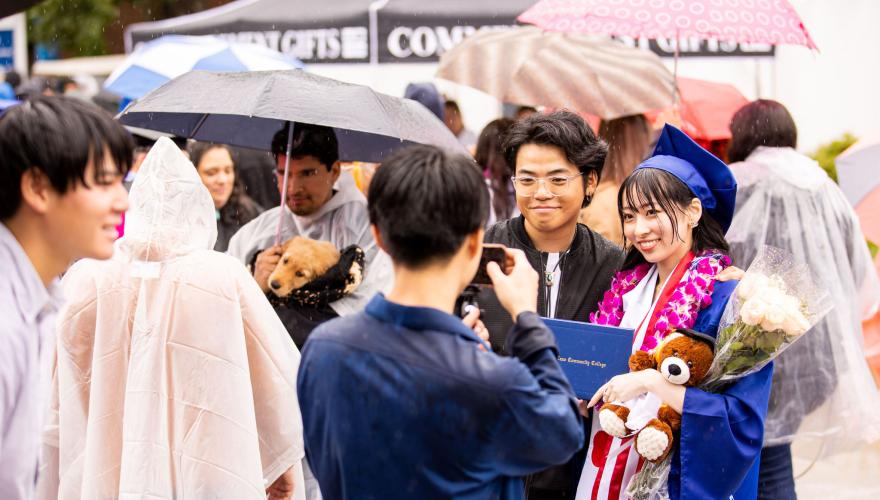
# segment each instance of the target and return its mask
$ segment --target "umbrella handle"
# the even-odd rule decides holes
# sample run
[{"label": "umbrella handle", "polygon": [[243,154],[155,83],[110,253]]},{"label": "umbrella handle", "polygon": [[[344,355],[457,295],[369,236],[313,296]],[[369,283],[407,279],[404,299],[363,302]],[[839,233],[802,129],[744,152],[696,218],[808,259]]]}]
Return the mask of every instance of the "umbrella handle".
[{"label": "umbrella handle", "polygon": [[281,233],[284,216],[285,216],[284,209],[286,202],[288,177],[292,148],[293,130],[294,126],[292,122],[288,122],[289,128],[284,167],[284,174],[282,182],[281,196],[279,216],[274,243],[275,246],[279,245],[281,241]]},{"label": "umbrella handle", "polygon": [[674,63],[673,80],[674,84],[673,97],[673,102],[676,107],[680,104],[680,92],[678,86],[677,73],[680,54],[679,47],[681,39],[680,38],[680,34],[678,29],[676,29],[675,49],[674,58]]}]

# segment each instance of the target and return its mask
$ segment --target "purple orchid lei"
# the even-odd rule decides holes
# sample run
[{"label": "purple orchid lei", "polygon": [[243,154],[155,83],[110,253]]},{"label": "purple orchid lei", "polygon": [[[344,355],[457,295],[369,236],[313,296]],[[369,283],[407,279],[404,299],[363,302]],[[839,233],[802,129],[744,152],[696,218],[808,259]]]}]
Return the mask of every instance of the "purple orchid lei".
[{"label": "purple orchid lei", "polygon": [[[714,288],[715,276],[722,270],[730,265],[731,261],[728,256],[712,251],[704,251],[695,257],[673,291],[667,303],[659,313],[653,331],[647,332],[639,350],[650,351],[667,335],[679,328],[690,328],[695,324],[699,311],[707,307],[712,303],[711,296]],[[651,264],[645,263],[630,269],[619,271],[612,280],[611,287],[604,295],[598,310],[590,315],[590,322],[602,325],[619,326],[624,315],[622,296],[632,290],[648,274]]]}]

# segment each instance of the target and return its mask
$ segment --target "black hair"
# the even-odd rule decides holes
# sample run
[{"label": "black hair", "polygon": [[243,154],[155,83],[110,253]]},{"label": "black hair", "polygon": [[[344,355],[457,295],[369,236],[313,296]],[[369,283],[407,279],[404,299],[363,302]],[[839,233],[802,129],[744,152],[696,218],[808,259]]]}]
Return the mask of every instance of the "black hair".
[{"label": "black hair", "polygon": [[484,226],[488,216],[489,198],[487,187],[474,161],[463,155],[446,152],[434,146],[416,145],[398,151],[387,158],[377,170],[369,185],[368,196],[370,222],[378,228],[385,248],[395,263],[415,270],[436,261],[451,258],[461,247],[466,237]]},{"label": "black hair", "polygon": [[238,169],[238,156],[235,150],[226,144],[203,142],[193,142],[188,149],[191,161],[197,170],[203,156],[209,151],[215,149],[222,149],[228,152],[232,161],[234,175],[233,188],[227,203],[219,209],[220,218],[223,223],[244,225],[259,214],[259,208],[256,204],[247,194]]},{"label": "black hair", "polygon": [[72,78],[66,76],[62,76],[53,82],[54,84],[54,89],[56,93],[60,95],[64,93],[67,85],[72,84],[77,84]]},{"label": "black hair", "polygon": [[[623,232],[624,206],[637,207],[646,206],[651,209],[659,209],[670,217],[673,229],[678,227],[678,217],[696,196],[686,184],[670,173],[663,170],[652,168],[637,169],[624,180],[618,193],[617,206]],[[730,248],[724,237],[725,232],[704,207],[701,217],[693,231],[691,251],[698,253],[707,250],[714,250],[727,254]],[[634,245],[627,253],[622,269],[628,269],[645,262],[644,258]],[[669,237],[682,239],[681,235],[675,234]]]},{"label": "black hair", "polygon": [[[332,167],[339,159],[339,148],[336,134],[331,127],[301,123],[295,123],[293,131],[293,138],[291,154],[291,158],[300,159],[306,156],[314,157],[330,171]],[[272,152],[277,156],[286,154],[290,122],[287,122],[283,128],[274,135],[272,142]]]},{"label": "black hair", "polygon": [[492,202],[496,216],[500,220],[509,218],[513,208],[513,201],[510,196],[511,182],[510,168],[503,154],[502,145],[507,132],[515,121],[506,117],[490,121],[481,132],[477,142],[474,158],[478,165],[488,172],[490,185],[493,193]]},{"label": "black hair", "polygon": [[744,161],[758,146],[775,147],[786,147],[795,148],[797,143],[797,127],[792,117],[788,111],[781,103],[771,100],[760,99],[743,106],[737,111],[731,119],[730,128],[732,136],[727,152],[729,163]]},{"label": "black hair", "polygon": [[457,101],[450,99],[446,99],[443,106],[452,109],[455,113],[460,113],[460,109],[458,104]]},{"label": "black hair", "polygon": [[16,71],[12,70],[7,72],[4,76],[5,81],[11,85],[14,89],[21,85],[22,80],[20,74]]},{"label": "black hair", "polygon": [[187,151],[194,166],[197,168],[203,156],[209,151],[215,149],[222,149],[228,152],[233,162],[234,170],[237,162],[237,156],[235,151],[228,145],[220,143],[193,141],[187,146]]},{"label": "black hair", "polygon": [[[22,200],[20,187],[23,174],[33,168],[45,175],[55,191],[62,194],[77,183],[87,188],[93,183],[106,183],[102,166],[105,161],[105,154],[109,154],[119,174],[123,177],[130,170],[133,157],[133,142],[129,133],[105,111],[93,105],[73,98],[37,96],[30,100],[7,109],[0,119],[0,220],[9,219],[19,210]],[[90,163],[96,166],[94,179],[85,179],[85,172]]]},{"label": "black hair", "polygon": [[[607,144],[599,139],[587,123],[578,114],[563,110],[548,114],[534,114],[515,123],[508,132],[503,146],[505,158],[513,174],[516,169],[516,158],[519,150],[523,145],[530,144],[553,146],[561,150],[568,161],[575,166],[585,176],[592,171],[596,173],[597,181],[601,179],[601,175],[607,152]],[[590,202],[585,195],[583,206],[587,206]]]}]

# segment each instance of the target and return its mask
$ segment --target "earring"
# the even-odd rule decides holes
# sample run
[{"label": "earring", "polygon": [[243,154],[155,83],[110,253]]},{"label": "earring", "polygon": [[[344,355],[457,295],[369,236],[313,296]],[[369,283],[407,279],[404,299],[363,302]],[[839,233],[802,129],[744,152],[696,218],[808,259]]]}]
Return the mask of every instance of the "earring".
[{"label": "earring", "polygon": [[698,222],[691,222],[690,225],[691,228],[696,228],[698,226]]}]

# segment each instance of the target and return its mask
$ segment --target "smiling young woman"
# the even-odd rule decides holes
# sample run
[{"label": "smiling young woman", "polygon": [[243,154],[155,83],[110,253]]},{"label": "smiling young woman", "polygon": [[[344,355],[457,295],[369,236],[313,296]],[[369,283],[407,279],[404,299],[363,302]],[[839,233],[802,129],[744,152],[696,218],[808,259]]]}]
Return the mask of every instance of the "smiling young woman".
[{"label": "smiling young woman", "polygon": [[226,251],[230,240],[237,230],[260,214],[264,210],[246,194],[244,186],[237,174],[234,151],[227,145],[210,143],[195,143],[190,147],[189,152],[192,162],[196,168],[202,181],[210,192],[216,211],[218,235],[214,250]]},{"label": "smiling young woman", "polygon": [[[724,233],[731,223],[737,186],[728,167],[673,126],[666,125],[654,153],[624,180],[617,198],[624,236],[629,247],[622,269],[615,276],[591,322],[635,329],[633,350],[651,351],[668,335],[679,329],[692,329],[715,338],[720,317],[737,282],[720,280],[719,273],[730,264]],[[758,460],[762,443],[763,423],[769,397],[772,366],[757,373],[743,378],[722,393],[714,394],[669,383],[657,370],[651,369],[615,376],[595,394],[594,402],[604,393],[620,395],[624,400],[646,394],[659,405],[663,402],[682,415],[681,428],[672,457],[671,468],[666,486],[670,498],[757,498]],[[625,499],[627,485],[643,464],[632,437],[616,438],[604,433],[596,417],[592,421],[587,458],[578,486],[577,499]]]}]

